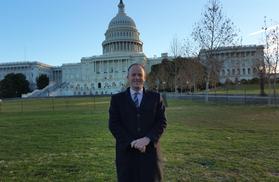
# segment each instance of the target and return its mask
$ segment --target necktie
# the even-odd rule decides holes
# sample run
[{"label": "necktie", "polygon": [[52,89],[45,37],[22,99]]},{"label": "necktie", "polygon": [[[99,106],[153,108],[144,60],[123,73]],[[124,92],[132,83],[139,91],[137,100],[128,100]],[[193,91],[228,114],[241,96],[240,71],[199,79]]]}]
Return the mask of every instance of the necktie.
[{"label": "necktie", "polygon": [[133,99],[136,106],[136,107],[140,107],[139,106],[138,94],[140,93],[136,92],[135,91]]}]

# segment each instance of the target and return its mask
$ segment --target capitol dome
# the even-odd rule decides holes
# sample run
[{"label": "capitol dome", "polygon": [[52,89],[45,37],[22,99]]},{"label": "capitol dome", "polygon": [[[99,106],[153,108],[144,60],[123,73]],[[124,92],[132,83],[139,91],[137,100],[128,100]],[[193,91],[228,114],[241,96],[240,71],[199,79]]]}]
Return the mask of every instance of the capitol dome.
[{"label": "capitol dome", "polygon": [[125,6],[122,0],[120,0],[120,4],[119,2],[118,7],[119,8],[118,13],[110,22],[107,30],[105,34],[106,39],[104,40],[102,44],[103,48],[103,54],[107,54],[125,52],[142,52],[142,43],[139,38],[140,33],[138,31],[136,27],[136,25],[133,19],[126,15],[125,10]]},{"label": "capitol dome", "polygon": [[116,27],[120,27],[122,26],[127,27],[131,27],[136,28],[136,25],[133,19],[126,15],[126,13],[122,12],[124,13],[119,13],[110,21],[109,25],[109,29]]}]

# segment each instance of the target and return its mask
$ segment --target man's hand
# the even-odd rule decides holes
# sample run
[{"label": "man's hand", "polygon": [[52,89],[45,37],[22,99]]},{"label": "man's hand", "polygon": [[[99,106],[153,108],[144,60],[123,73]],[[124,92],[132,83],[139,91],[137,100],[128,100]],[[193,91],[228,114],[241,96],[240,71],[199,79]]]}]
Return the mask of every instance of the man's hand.
[{"label": "man's hand", "polygon": [[146,149],[146,146],[150,143],[150,139],[148,137],[145,137],[135,140],[131,143],[131,147],[134,148],[138,149],[139,150],[144,153]]}]

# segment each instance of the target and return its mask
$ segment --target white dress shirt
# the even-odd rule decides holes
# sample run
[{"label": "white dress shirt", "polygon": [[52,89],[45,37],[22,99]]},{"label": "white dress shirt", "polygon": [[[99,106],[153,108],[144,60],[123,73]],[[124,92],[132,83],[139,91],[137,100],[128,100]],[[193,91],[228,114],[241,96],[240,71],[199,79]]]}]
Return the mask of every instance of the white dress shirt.
[{"label": "white dress shirt", "polygon": [[137,91],[136,91],[131,88],[130,89],[130,94],[133,101],[134,95],[136,93],[137,93],[137,97],[139,102],[139,106],[140,106],[143,96],[143,87],[141,90]]}]

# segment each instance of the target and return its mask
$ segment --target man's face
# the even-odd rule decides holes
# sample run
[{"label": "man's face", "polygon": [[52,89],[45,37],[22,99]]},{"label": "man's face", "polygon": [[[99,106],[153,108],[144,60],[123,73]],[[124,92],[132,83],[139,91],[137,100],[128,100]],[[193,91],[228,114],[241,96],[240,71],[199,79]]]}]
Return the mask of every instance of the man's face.
[{"label": "man's face", "polygon": [[136,91],[141,89],[142,88],[143,88],[145,80],[145,73],[144,69],[140,66],[139,65],[135,65],[130,68],[130,69],[127,77],[129,82],[130,87],[134,90],[136,90]]}]

